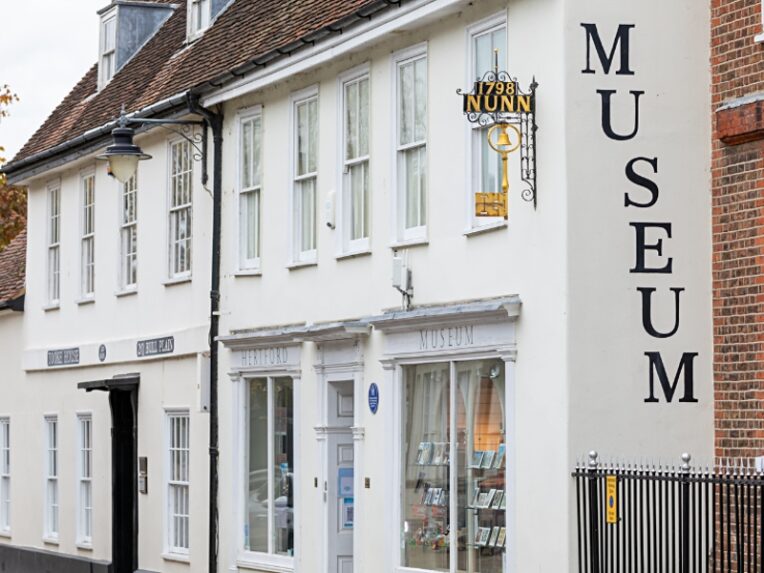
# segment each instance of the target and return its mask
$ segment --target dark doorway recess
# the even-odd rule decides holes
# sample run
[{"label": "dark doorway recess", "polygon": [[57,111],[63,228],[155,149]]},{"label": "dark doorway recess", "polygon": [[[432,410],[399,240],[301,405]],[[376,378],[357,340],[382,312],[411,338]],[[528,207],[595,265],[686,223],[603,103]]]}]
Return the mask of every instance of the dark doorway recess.
[{"label": "dark doorway recess", "polygon": [[138,509],[137,486],[137,422],[139,375],[131,374],[107,380],[80,383],[78,387],[87,391],[108,391],[111,414],[112,474],[112,573],[134,573],[138,568]]}]

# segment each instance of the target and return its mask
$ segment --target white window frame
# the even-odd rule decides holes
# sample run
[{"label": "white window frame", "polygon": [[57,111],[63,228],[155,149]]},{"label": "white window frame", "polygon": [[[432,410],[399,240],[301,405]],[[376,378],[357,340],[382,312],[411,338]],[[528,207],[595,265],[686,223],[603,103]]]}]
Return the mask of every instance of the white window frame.
[{"label": "white window frame", "polygon": [[47,243],[46,254],[47,276],[47,304],[51,307],[59,306],[61,293],[61,187],[60,182],[47,184]]},{"label": "white window frame", "polygon": [[[190,468],[191,454],[190,442],[191,436],[190,422],[191,420],[189,408],[165,408],[165,438],[164,442],[165,460],[165,481],[164,494],[165,498],[164,523],[164,555],[173,558],[179,557],[183,560],[188,560],[191,542],[191,533],[190,529],[191,519],[191,473]],[[186,491],[187,514],[177,514],[181,521],[184,517],[186,521],[186,529],[185,534],[188,547],[173,543],[176,531],[174,517],[176,517],[173,493],[176,489]],[[186,480],[173,479],[173,450],[181,452],[185,451],[187,458],[186,470],[188,475]],[[173,426],[176,420],[182,420],[185,419],[186,442],[184,447],[173,448]]]},{"label": "white window frame", "polygon": [[[428,157],[429,121],[430,106],[429,101],[429,65],[428,44],[424,42],[394,53],[391,58],[392,68],[392,95],[391,100],[393,108],[392,115],[394,119],[392,126],[393,155],[392,164],[393,172],[391,181],[395,187],[395,191],[392,195],[394,203],[394,235],[392,241],[392,247],[426,243],[428,239],[428,221],[431,215],[429,187],[430,187],[430,162]],[[405,144],[399,144],[400,133],[401,111],[399,103],[400,93],[400,78],[399,71],[402,66],[420,59],[425,59],[427,79],[425,119],[426,123],[424,140]],[[401,178],[404,174],[399,165],[401,154],[413,148],[424,148],[426,163],[426,188],[424,189],[426,206],[425,224],[406,229],[406,204],[405,187],[402,183]]]},{"label": "white window frame", "polygon": [[[467,131],[467,190],[467,217],[465,234],[506,227],[507,223],[503,217],[475,217],[475,192],[493,192],[482,189],[480,157],[481,148],[477,141],[483,134],[478,133],[485,128],[477,124],[468,123],[466,127]],[[485,34],[494,32],[503,27],[508,36],[508,28],[506,11],[502,11],[469,26],[466,30],[466,72],[467,76],[465,85],[472,86],[477,79],[477,72],[474,65],[475,53],[475,42],[476,38]],[[499,68],[503,69],[501,61]],[[505,54],[509,49],[505,47]]]},{"label": "white window frame", "polygon": [[[116,67],[117,21],[117,9],[108,11],[101,19],[99,46],[99,89],[102,89],[113,78],[116,73]],[[114,29],[114,47],[108,51],[106,47],[106,29],[108,24],[113,22]],[[110,62],[111,67],[107,68],[105,64],[106,60]]]},{"label": "white window frame", "polygon": [[[234,463],[237,485],[235,498],[236,508],[233,513],[236,520],[233,524],[237,542],[237,563],[244,568],[262,568],[269,571],[294,571],[301,545],[300,525],[302,501],[298,485],[301,481],[301,379],[299,371],[264,371],[249,374],[238,378],[235,393],[238,404],[236,410],[238,418],[235,422],[234,447],[238,454]],[[273,491],[272,481],[274,472],[270,471],[273,457],[270,453],[273,447],[272,433],[274,416],[273,411],[273,380],[277,378],[291,378],[293,395],[293,434],[294,474],[293,478],[294,496],[293,520],[294,526],[294,555],[288,556],[245,550],[244,530],[240,526],[246,518],[244,508],[248,497],[247,438],[249,427],[249,391],[251,379],[267,379],[268,391],[268,426],[270,435],[268,439],[269,459],[269,491]],[[273,542],[270,527],[272,520],[269,515],[269,549]]]},{"label": "white window frame", "polygon": [[[239,111],[237,118],[238,148],[237,175],[237,196],[235,217],[238,227],[236,251],[238,252],[238,263],[237,270],[253,274],[260,270],[262,254],[262,236],[263,166],[264,120],[261,105]],[[260,184],[244,189],[243,174],[244,150],[243,144],[244,124],[260,119],[260,139],[261,143],[259,163],[260,169]],[[246,255],[246,240],[250,231],[249,225],[244,223],[241,215],[244,211],[242,207],[244,197],[248,194],[258,194],[257,207],[258,220],[256,231],[257,256],[249,258]]]},{"label": "white window frame", "polygon": [[[506,525],[506,549],[503,562],[503,573],[511,573],[515,571],[514,547],[516,531],[513,526],[513,514],[516,497],[515,452],[514,448],[515,436],[513,423],[515,407],[515,387],[514,364],[508,360],[506,356],[492,352],[477,351],[444,355],[436,352],[414,357],[396,357],[391,359],[392,398],[394,406],[393,420],[395,438],[388,446],[387,450],[392,457],[393,462],[390,467],[393,498],[395,502],[393,506],[390,535],[390,539],[399,540],[401,531],[402,493],[402,435],[404,411],[403,402],[404,396],[403,387],[405,380],[404,367],[408,366],[449,364],[450,398],[452,405],[456,399],[456,365],[460,363],[484,360],[503,360],[505,364],[505,417],[504,422],[507,448],[505,453],[507,506]],[[393,573],[430,573],[430,571],[404,567],[401,563],[400,543],[395,543],[391,546]],[[452,542],[451,565],[451,572],[456,573],[458,569],[457,546]],[[451,523],[457,523],[458,519],[456,505],[452,503],[449,508]],[[451,472],[451,491],[457,491],[456,484],[458,478],[455,472]],[[455,442],[452,441],[450,460],[457,460]],[[455,417],[448,421],[451,426],[451,435],[456,435]],[[452,541],[455,537],[456,533],[452,533]]]},{"label": "white window frame", "polygon": [[60,529],[60,491],[59,481],[60,471],[60,458],[59,454],[60,440],[60,434],[57,415],[45,415],[44,420],[45,450],[44,449],[45,489],[44,497],[45,501],[44,512],[44,541],[58,543]]},{"label": "white window frame", "polygon": [[189,42],[199,38],[209,26],[211,22],[211,0],[188,0],[188,12],[187,16],[188,28],[188,38]]},{"label": "white window frame", "polygon": [[[338,138],[339,146],[338,152],[339,164],[338,180],[341,188],[339,195],[339,256],[348,256],[366,253],[370,252],[371,231],[372,223],[372,199],[370,167],[371,163],[371,103],[372,95],[371,86],[370,67],[368,63],[347,71],[338,78],[338,132],[342,135]],[[345,90],[348,85],[367,81],[369,85],[369,126],[367,136],[367,154],[346,160],[347,137],[345,105],[346,105]],[[367,212],[368,226],[366,230],[366,236],[355,240],[351,238],[352,224],[353,198],[351,197],[352,189],[350,178],[350,167],[366,163],[368,187],[367,192],[368,200],[364,207]]]},{"label": "white window frame", "polygon": [[[77,413],[77,489],[76,493],[77,507],[77,545],[86,548],[92,547],[93,517],[93,433],[92,413]],[[84,495],[85,488],[89,489],[89,496]]]},{"label": "white window frame", "polygon": [[6,416],[0,418],[0,536],[10,536],[12,525],[12,517],[11,512],[12,508],[11,495],[11,455],[10,432],[10,418]]},{"label": "white window frame", "polygon": [[[96,179],[94,171],[81,172],[80,181],[80,290],[81,301],[89,301],[95,297],[95,245],[96,237],[95,233],[96,217]],[[88,181],[92,182],[92,203],[88,203]],[[92,221],[92,228],[88,227],[88,213],[90,209]],[[91,245],[88,250],[87,244]],[[86,259],[87,255],[91,258]]]},{"label": "white window frame", "polygon": [[[193,167],[194,161],[193,150],[189,142],[183,139],[173,139],[168,142],[168,191],[167,195],[168,223],[168,272],[170,281],[181,281],[191,279],[193,270],[194,236],[194,212],[193,207],[194,185],[194,171]],[[186,267],[176,271],[177,262],[175,245],[180,241],[175,235],[173,223],[176,214],[188,209],[189,216],[187,262]],[[185,172],[189,174],[188,202],[173,205],[173,183],[174,177],[181,177]],[[173,173],[173,151],[176,146],[183,146],[187,149],[189,161],[189,170]]]},{"label": "white window frame", "polygon": [[[138,214],[138,171],[125,183],[118,183],[120,196],[118,218],[120,253],[118,265],[119,287],[119,292],[134,292],[138,285],[138,223],[139,219]],[[127,214],[125,203],[129,194],[133,194],[134,210],[134,219],[126,221]],[[128,275],[128,267],[127,262],[129,257],[134,258],[135,280],[131,281]],[[134,252],[128,252],[129,243],[128,238],[133,231],[136,235],[135,248]]]},{"label": "white window frame", "polygon": [[[317,84],[290,95],[290,144],[291,148],[290,157],[290,182],[289,205],[290,221],[289,225],[291,242],[290,248],[291,258],[289,267],[317,264],[318,237],[319,171],[320,154],[317,148],[316,153],[316,170],[302,175],[297,175],[298,165],[298,135],[297,107],[312,100],[316,101],[316,135],[317,147],[320,148],[320,109],[319,88]],[[314,225],[315,241],[314,248],[309,250],[301,251],[302,235],[302,202],[298,194],[298,183],[309,180],[314,179]]]}]

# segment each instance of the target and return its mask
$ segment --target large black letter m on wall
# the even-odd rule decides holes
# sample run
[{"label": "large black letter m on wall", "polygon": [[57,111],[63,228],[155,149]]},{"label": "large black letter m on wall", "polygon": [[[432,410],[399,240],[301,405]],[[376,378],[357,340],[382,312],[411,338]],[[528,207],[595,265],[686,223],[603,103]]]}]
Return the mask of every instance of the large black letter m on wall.
[{"label": "large black letter m on wall", "polygon": [[656,403],[660,401],[655,395],[655,374],[658,378],[666,401],[668,403],[672,402],[675,393],[679,384],[680,377],[684,371],[684,396],[678,402],[684,402],[695,403],[699,401],[694,397],[694,359],[699,354],[687,352],[683,354],[674,378],[673,383],[670,382],[660,352],[646,352],[645,354],[648,358],[650,363],[649,386],[649,397],[643,400],[648,403]]},{"label": "large black letter m on wall", "polygon": [[591,46],[594,44],[595,49],[605,74],[609,74],[615,60],[616,52],[620,49],[620,66],[615,75],[634,75],[634,71],[630,69],[629,55],[630,41],[630,30],[636,27],[632,24],[623,24],[619,25],[614,42],[609,54],[606,51],[599,33],[596,24],[586,23],[580,25],[585,29],[587,38],[586,45],[586,63],[587,67],[581,72],[585,74],[593,74],[597,72],[591,67]]}]

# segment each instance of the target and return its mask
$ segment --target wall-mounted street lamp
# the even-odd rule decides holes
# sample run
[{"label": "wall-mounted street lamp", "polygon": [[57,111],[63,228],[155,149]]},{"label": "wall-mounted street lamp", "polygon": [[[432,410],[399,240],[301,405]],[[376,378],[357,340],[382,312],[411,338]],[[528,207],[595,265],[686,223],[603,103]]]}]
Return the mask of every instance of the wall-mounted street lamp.
[{"label": "wall-mounted street lamp", "polygon": [[[202,183],[206,184],[207,180],[206,153],[207,146],[206,121],[138,118],[127,118],[123,107],[119,121],[119,126],[111,131],[113,141],[97,159],[109,161],[109,173],[122,183],[127,182],[136,172],[139,161],[151,159],[151,156],[143,152],[141,148],[132,141],[136,131],[128,124],[139,125],[153,124],[169,129],[182,137],[192,145],[196,151],[193,158],[202,161]],[[201,135],[193,134],[192,130],[194,126],[200,126],[204,128]],[[181,129],[174,129],[168,126],[181,126]]]}]

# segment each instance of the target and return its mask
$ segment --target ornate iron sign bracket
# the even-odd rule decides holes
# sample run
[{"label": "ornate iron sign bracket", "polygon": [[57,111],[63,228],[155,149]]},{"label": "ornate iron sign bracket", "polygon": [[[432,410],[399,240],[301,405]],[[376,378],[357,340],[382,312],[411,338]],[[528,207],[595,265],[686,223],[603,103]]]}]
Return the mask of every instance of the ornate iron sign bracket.
[{"label": "ornate iron sign bracket", "polygon": [[[489,143],[493,149],[500,153],[505,164],[509,148],[519,148],[521,169],[520,174],[525,187],[520,194],[523,200],[533,203],[534,210],[537,206],[536,157],[537,150],[536,95],[538,84],[534,77],[527,91],[520,91],[518,80],[507,72],[495,69],[486,73],[476,81],[470,94],[458,88],[455,92],[463,98],[463,111],[469,121],[482,127],[509,126],[516,128],[508,131],[508,127],[504,128],[505,137],[499,136],[506,146],[503,150],[489,139]],[[513,131],[519,131],[520,137],[519,145],[508,145],[509,134]]]}]

